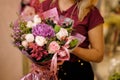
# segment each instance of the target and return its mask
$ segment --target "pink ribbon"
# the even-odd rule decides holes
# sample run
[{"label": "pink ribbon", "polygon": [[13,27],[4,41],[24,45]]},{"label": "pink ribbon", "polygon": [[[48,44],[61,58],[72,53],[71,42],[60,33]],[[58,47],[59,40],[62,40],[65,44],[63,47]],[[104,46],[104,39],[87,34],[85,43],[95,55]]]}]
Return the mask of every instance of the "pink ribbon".
[{"label": "pink ribbon", "polygon": [[[74,37],[70,37],[64,46],[62,46],[62,48],[55,53],[52,58],[51,63],[49,66],[47,65],[41,66],[37,65],[33,65],[33,69],[32,72],[23,77],[21,80],[58,80],[57,75],[58,61],[64,62],[65,61],[69,60],[70,58],[70,54],[68,49],[69,47],[68,43],[69,44],[70,43],[72,39],[77,38],[80,42],[80,43],[84,41],[85,39],[85,37],[81,35],[78,35],[78,34]],[[51,62],[47,63],[49,64]]]},{"label": "pink ribbon", "polygon": [[[48,65],[41,66],[34,64],[32,66],[32,71],[28,74],[21,78],[21,80],[50,80],[50,79],[54,80],[58,80],[57,75],[57,67],[58,69],[57,61],[62,61],[69,60],[70,57],[69,52],[66,46],[63,46],[61,50],[57,51],[53,56],[51,61],[50,70]],[[65,56],[63,57],[60,56],[60,53],[63,52]]]},{"label": "pink ribbon", "polygon": [[[59,51],[54,54],[52,59],[51,62],[50,71],[53,72],[54,77],[55,75],[55,80],[58,80],[56,75],[57,73],[57,61],[63,61],[64,63],[65,60],[69,60],[70,56],[68,49],[64,46],[63,47],[62,46],[63,50]],[[66,55],[65,53],[66,56],[62,57],[58,57],[58,56],[61,51],[65,51]]]},{"label": "pink ribbon", "polygon": [[32,71],[20,79],[23,80],[58,80],[56,79],[55,78],[50,71],[50,70],[47,65],[43,66],[38,66],[40,65],[33,64],[32,67]]}]

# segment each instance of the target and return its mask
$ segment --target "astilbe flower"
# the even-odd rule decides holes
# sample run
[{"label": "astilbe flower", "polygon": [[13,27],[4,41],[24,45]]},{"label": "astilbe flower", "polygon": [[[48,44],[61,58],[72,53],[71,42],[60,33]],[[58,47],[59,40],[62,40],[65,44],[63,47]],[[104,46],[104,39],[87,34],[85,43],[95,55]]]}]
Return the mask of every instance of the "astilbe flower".
[{"label": "astilbe flower", "polygon": [[32,54],[30,54],[32,58],[33,58],[38,61],[42,59],[44,57],[48,55],[48,53],[43,47],[39,46],[36,46],[38,45],[34,43],[30,43],[29,46],[30,49],[32,49],[30,53]]},{"label": "astilbe flower", "polygon": [[49,38],[55,36],[55,34],[54,30],[51,26],[44,23],[40,23],[42,24],[39,24],[34,27],[33,26],[32,32],[34,36],[42,36],[46,38],[46,37]]},{"label": "astilbe flower", "polygon": [[17,21],[12,25],[13,27],[13,31],[14,31],[12,35],[12,36],[15,40],[19,40],[21,37],[20,38],[21,30],[20,32],[19,22]]},{"label": "astilbe flower", "polygon": [[20,42],[21,44],[21,31],[19,25],[19,21],[18,20],[16,21],[12,24],[10,26],[13,30],[13,34],[11,34],[12,38],[16,41],[13,42],[14,45],[20,48],[21,46]]}]

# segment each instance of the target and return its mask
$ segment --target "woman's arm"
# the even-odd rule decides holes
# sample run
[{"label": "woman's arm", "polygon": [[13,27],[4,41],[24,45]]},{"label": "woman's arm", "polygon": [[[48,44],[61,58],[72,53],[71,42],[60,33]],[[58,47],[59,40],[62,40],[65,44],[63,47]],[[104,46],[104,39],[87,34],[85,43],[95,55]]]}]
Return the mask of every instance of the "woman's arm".
[{"label": "woman's arm", "polygon": [[83,48],[79,47],[75,48],[75,51],[74,49],[73,54],[86,61],[98,62],[102,61],[104,54],[104,43],[103,28],[103,24],[101,24],[88,31],[88,34],[90,42],[90,48],[88,49]]}]

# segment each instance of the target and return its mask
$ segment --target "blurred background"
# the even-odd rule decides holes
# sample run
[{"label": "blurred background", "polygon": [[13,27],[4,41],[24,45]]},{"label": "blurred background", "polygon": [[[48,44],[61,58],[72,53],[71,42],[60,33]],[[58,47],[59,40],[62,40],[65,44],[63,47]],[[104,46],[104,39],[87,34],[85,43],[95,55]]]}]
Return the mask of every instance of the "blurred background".
[{"label": "blurred background", "polygon": [[[92,63],[94,72],[95,74],[95,80],[120,80],[120,0],[99,0],[97,6],[99,9],[105,21],[104,26],[104,30],[105,48],[105,56],[102,62],[98,63]],[[18,80],[24,75],[28,73],[30,66],[29,60],[23,55],[22,55],[20,51],[12,45],[12,39],[10,35],[11,34],[11,30],[9,26],[9,24],[17,18],[17,13],[21,12],[20,11],[21,4],[21,0],[0,0],[0,80]]]}]

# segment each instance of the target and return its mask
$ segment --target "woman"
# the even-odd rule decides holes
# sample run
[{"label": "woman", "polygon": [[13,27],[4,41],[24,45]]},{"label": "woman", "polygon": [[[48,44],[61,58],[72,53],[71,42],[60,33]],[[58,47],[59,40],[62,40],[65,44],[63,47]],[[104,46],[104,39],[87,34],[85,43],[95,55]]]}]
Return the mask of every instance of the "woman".
[{"label": "woman", "polygon": [[[60,64],[60,68],[58,71],[58,76],[59,80],[94,80],[94,75],[90,62],[101,62],[103,58],[104,52],[104,47],[103,30],[103,23],[104,23],[103,19],[98,10],[95,6],[95,2],[96,4],[97,0],[46,0],[44,1],[40,4],[38,0],[31,0],[30,5],[35,8],[36,12],[39,13],[50,9],[54,7],[56,7],[58,11],[59,15],[60,17],[60,15],[72,18],[74,21],[74,30],[76,30],[72,33],[76,32],[81,34],[85,36],[86,38],[86,40],[76,48],[75,48],[73,52],[71,52],[71,56],[70,60],[65,62],[61,65]],[[29,7],[30,9],[32,8],[30,7]]]}]

